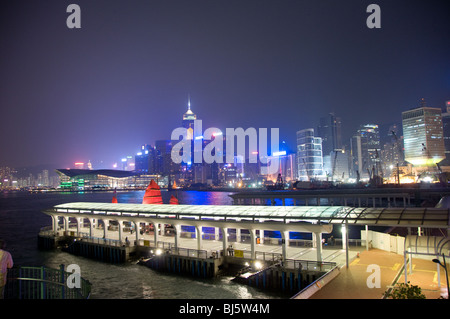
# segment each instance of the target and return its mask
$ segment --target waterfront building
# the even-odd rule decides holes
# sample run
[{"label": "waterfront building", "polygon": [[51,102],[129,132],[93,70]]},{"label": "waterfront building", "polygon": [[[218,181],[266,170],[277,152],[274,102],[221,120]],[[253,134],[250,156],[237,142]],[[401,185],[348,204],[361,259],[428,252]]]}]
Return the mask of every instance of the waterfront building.
[{"label": "waterfront building", "polygon": [[320,179],[324,178],[323,171],[322,138],[314,136],[314,129],[312,128],[297,131],[297,160],[298,174],[299,180],[304,180],[309,181],[313,179]]},{"label": "waterfront building", "polygon": [[450,164],[450,101],[447,101],[445,105],[445,111],[442,115],[443,132],[443,136],[445,149],[445,158],[446,156],[445,162],[446,160],[447,165]]},{"label": "waterfront building", "polygon": [[135,159],[135,171],[140,173],[155,174],[157,173],[156,166],[156,151],[155,147],[146,144],[141,146],[141,150],[136,154]]},{"label": "waterfront building", "polygon": [[9,167],[0,167],[0,189],[5,189],[13,187],[14,176],[13,178],[13,176],[15,172],[15,170]]},{"label": "waterfront building", "polygon": [[238,176],[236,167],[231,163],[226,163],[224,166],[222,171],[223,177],[222,177],[225,183],[229,186],[233,186],[237,184],[239,179]]},{"label": "waterfront building", "polygon": [[112,189],[117,188],[117,189],[141,187],[146,187],[152,179],[158,180],[158,175],[152,175],[140,174],[132,171],[114,170],[110,170],[106,169],[102,170],[72,169],[57,169],[56,172],[59,176],[61,183],[60,188],[71,190],[108,189]]},{"label": "waterfront building", "polygon": [[324,170],[328,179],[334,181],[343,181],[347,180],[350,176],[349,171],[349,152],[347,152],[343,149],[338,149],[328,154],[323,156]]},{"label": "waterfront building", "polygon": [[404,138],[405,160],[415,166],[430,167],[434,166],[445,158],[445,151],[444,136],[442,118],[442,112],[440,108],[427,107],[422,98],[422,106],[408,111],[402,112],[402,121]]},{"label": "waterfront building", "polygon": [[351,161],[350,165],[351,169],[352,177],[356,178],[358,176],[361,178],[370,178],[374,173],[381,176],[382,172],[381,173],[380,144],[380,137],[378,125],[374,124],[363,124],[365,125],[360,125],[360,127],[351,139]]},{"label": "waterfront building", "polygon": [[[191,161],[187,163],[182,162],[179,166],[178,172],[179,170],[178,178],[183,184],[188,185],[194,183],[202,183],[206,182],[206,178],[205,171],[202,167],[203,163],[196,163],[194,166],[194,142],[195,138],[201,139],[201,136],[194,136],[194,124],[196,119],[197,121],[197,116],[191,109],[190,97],[188,97],[188,110],[183,114],[182,119],[182,127],[187,128],[187,139],[192,141],[191,146]],[[166,160],[166,166],[174,165],[169,153],[169,155]],[[167,170],[160,172],[163,174],[168,174]],[[202,151],[204,146],[204,141],[202,141]],[[171,164],[168,163],[169,157]]]},{"label": "waterfront building", "polygon": [[44,170],[40,173],[38,173],[37,178],[37,186],[40,187],[47,187],[50,185],[49,176],[49,172],[48,170]]},{"label": "waterfront building", "polygon": [[155,143],[155,148],[156,152],[155,157],[156,157],[155,162],[155,171],[157,174],[164,175],[174,174],[178,170],[178,166],[173,162],[171,156],[171,152],[173,145],[172,140],[157,140]]},{"label": "waterfront building", "polygon": [[82,162],[75,162],[74,164],[74,168],[77,169],[84,169],[84,164],[86,163]]},{"label": "waterfront building", "polygon": [[135,164],[134,157],[129,155],[124,157],[121,160],[121,169],[125,171],[134,171],[135,169]]},{"label": "waterfront building", "polygon": [[399,168],[403,166],[404,162],[403,139],[403,135],[401,137],[400,126],[396,124],[390,126],[387,135],[387,137],[384,142],[381,151],[381,158],[384,176],[389,179],[389,182],[393,183],[398,182],[397,177],[399,172]]},{"label": "waterfront building", "polygon": [[298,175],[297,154],[289,150],[286,146],[285,142],[283,141],[280,147],[280,151],[278,152],[272,153],[272,155],[268,157],[269,163],[274,159],[278,160],[279,165],[278,166],[278,170],[276,173],[269,175],[267,179],[276,182],[279,175],[281,176],[284,182],[289,182],[297,180]]},{"label": "waterfront building", "polygon": [[322,148],[323,154],[329,154],[334,151],[342,149],[341,124],[341,118],[334,115],[334,113],[329,113],[328,115],[320,118],[320,123],[317,129],[317,136],[322,138]]}]

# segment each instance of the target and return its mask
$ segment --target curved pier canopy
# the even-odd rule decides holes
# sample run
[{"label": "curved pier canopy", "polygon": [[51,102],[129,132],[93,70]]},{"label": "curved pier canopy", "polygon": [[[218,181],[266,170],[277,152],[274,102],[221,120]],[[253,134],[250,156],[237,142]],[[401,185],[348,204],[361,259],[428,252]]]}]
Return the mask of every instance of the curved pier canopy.
[{"label": "curved pier canopy", "polygon": [[171,224],[211,226],[216,227],[236,227],[236,223],[245,224],[246,229],[286,230],[304,232],[317,232],[328,233],[332,231],[331,225],[344,223],[361,225],[384,226],[425,227],[444,228],[450,227],[450,209],[444,208],[371,208],[339,206],[282,206],[238,205],[176,205],[162,204],[158,205],[144,204],[132,204],[75,202],[57,205],[43,212],[52,215],[57,215],[61,213],[75,217],[93,215],[100,219],[99,215],[114,216],[112,219],[132,221],[137,220],[147,220],[158,219]]},{"label": "curved pier canopy", "polygon": [[[182,226],[195,226],[197,234],[197,250],[202,249],[202,235],[198,236],[202,231],[202,227],[215,227],[216,231],[221,229],[223,234],[227,234],[228,229],[248,229],[251,237],[251,252],[253,257],[255,253],[257,230],[278,231],[282,234],[282,256],[286,259],[286,243],[289,238],[289,232],[301,232],[312,233],[315,247],[317,247],[317,262],[322,260],[321,242],[323,233],[331,233],[333,229],[333,224],[351,225],[414,227],[448,228],[450,223],[450,209],[440,208],[370,208],[339,206],[272,206],[250,205],[188,205],[150,204],[101,203],[89,202],[76,202],[57,205],[43,212],[53,217],[52,229],[57,232],[59,216],[64,218],[66,230],[69,218],[75,218],[78,224],[84,219],[89,219],[92,234],[93,226],[96,220],[108,221],[115,220],[121,225],[125,222],[133,222],[137,230],[141,223],[154,225],[157,230],[167,224],[173,225],[175,232],[175,247],[177,247]],[[224,252],[228,246],[227,236],[222,236]],[[119,227],[119,240],[122,239],[122,227]],[[154,231],[155,241],[158,242],[158,231]],[[139,231],[136,232],[136,242],[139,241]],[[106,238],[106,226],[105,228],[104,238]],[[347,253],[349,248],[345,245]]]},{"label": "curved pier canopy", "polygon": [[[175,230],[175,248],[177,244],[181,226],[195,226],[197,232],[201,232],[202,227],[214,227],[226,234],[228,229],[246,229],[250,231],[252,256],[254,254],[257,235],[256,230],[280,231],[283,241],[283,257],[286,258],[286,243],[289,238],[289,232],[305,232],[313,234],[316,242],[320,243],[322,239],[322,233],[332,233],[333,226],[326,221],[343,208],[338,206],[330,207],[268,206],[206,205],[134,204],[108,203],[74,202],[54,206],[54,207],[43,212],[53,217],[53,223],[52,227],[55,232],[58,228],[58,217],[63,217],[66,221],[66,230],[69,218],[77,219],[77,224],[83,219],[90,219],[91,231],[95,220],[101,220],[105,221],[114,220],[120,223],[127,222],[133,222],[137,229],[141,223],[150,223],[156,226],[167,224],[173,225]],[[222,236],[224,251],[228,245],[226,236]],[[198,241],[198,249],[202,248],[201,236],[196,236]],[[321,246],[319,243],[318,248],[318,260],[321,260]],[[158,239],[158,232],[154,231],[155,243]],[[119,240],[121,237],[121,227],[119,227]],[[138,239],[138,230],[135,237]]]},{"label": "curved pier canopy", "polygon": [[285,232],[290,231],[317,233],[331,233],[332,225],[328,223],[322,223],[320,219],[326,220],[342,208],[338,207],[307,207],[265,206],[195,205],[172,205],[128,204],[106,203],[74,202],[55,206],[51,209],[43,211],[49,215],[79,218],[80,217],[102,219],[106,218],[119,221],[146,222],[155,224],[162,223],[174,225],[184,225],[202,227],[235,228],[254,230],[260,229]]}]

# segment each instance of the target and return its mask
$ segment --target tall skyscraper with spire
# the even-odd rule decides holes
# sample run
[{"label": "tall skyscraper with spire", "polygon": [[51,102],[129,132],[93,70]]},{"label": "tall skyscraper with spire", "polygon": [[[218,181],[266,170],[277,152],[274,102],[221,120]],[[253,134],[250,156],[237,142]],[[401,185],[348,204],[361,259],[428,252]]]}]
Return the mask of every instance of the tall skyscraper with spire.
[{"label": "tall skyscraper with spire", "polygon": [[196,114],[193,113],[191,109],[190,98],[189,96],[188,98],[188,110],[183,115],[182,123],[182,127],[187,128],[188,130],[188,139],[193,139],[194,122],[197,118]]}]

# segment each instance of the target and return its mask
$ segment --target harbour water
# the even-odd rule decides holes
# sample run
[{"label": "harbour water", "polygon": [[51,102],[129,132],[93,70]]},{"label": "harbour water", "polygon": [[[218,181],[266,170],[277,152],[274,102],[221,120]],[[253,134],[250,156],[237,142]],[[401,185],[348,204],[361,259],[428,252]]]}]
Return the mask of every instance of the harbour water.
[{"label": "harbour water", "polygon": [[[223,277],[212,279],[198,279],[157,272],[145,267],[131,263],[120,265],[114,265],[75,256],[59,251],[41,251],[37,249],[37,235],[41,227],[52,225],[50,217],[42,213],[43,210],[62,203],[83,201],[88,202],[111,202],[113,192],[59,193],[42,193],[11,192],[0,194],[0,237],[7,242],[7,250],[11,252],[16,265],[25,266],[44,266],[58,269],[60,265],[76,264],[80,266],[81,276],[88,280],[92,283],[91,299],[245,299],[261,299],[266,298],[275,299],[284,298],[277,294],[263,291],[231,281],[232,277]],[[231,205],[232,201],[226,192],[184,191],[162,191],[163,203],[168,203],[171,195],[176,194],[181,204],[216,204]],[[117,198],[120,203],[141,203],[145,191],[117,192]]]}]

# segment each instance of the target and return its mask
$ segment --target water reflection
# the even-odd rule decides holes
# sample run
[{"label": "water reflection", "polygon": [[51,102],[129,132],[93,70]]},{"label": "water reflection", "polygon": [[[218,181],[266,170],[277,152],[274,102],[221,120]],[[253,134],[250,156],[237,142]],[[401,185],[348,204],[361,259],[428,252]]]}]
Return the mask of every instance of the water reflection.
[{"label": "water reflection", "polygon": [[[228,196],[233,193],[227,192],[218,192],[196,191],[177,191],[179,190],[166,191],[162,190],[161,195],[163,199],[164,204],[168,204],[170,200],[171,195],[174,195],[178,200],[180,204],[210,205],[232,205],[232,199]],[[141,204],[145,193],[145,191],[135,191],[133,192],[121,192],[117,193],[117,198],[119,203],[132,203]],[[112,194],[111,199],[112,201]]]},{"label": "water reflection", "polygon": [[[156,272],[146,267],[130,263],[122,265],[116,265],[100,262],[58,251],[45,252],[37,250],[37,235],[40,228],[51,224],[51,218],[41,211],[56,205],[69,202],[111,202],[114,192],[58,193],[34,194],[24,193],[0,194],[0,236],[7,241],[8,249],[12,254],[16,265],[26,266],[44,266],[57,269],[62,263],[66,266],[73,264],[79,265],[81,270],[81,276],[93,283],[91,298],[96,299],[141,299],[145,298],[158,299],[188,299],[192,298],[227,299],[258,298],[280,298],[274,294],[264,293],[256,289],[231,282],[231,277],[224,277],[212,279],[197,279]],[[226,192],[184,191],[162,191],[163,203],[168,203],[172,194],[179,199],[180,204],[204,204],[229,205],[233,202]],[[135,191],[131,192],[117,192],[118,203],[141,203],[145,191]]]}]

